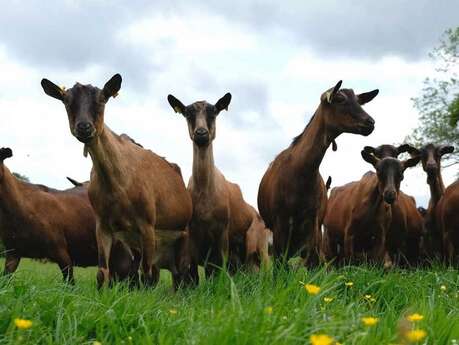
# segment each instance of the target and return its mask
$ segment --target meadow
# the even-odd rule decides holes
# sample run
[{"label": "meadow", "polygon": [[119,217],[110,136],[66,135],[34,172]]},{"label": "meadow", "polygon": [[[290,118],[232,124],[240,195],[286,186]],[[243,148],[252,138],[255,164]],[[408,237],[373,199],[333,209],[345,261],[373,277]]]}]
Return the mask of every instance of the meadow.
[{"label": "meadow", "polygon": [[[199,287],[172,292],[169,273],[163,272],[158,288],[131,290],[121,284],[97,292],[95,281],[95,269],[76,269],[76,286],[67,286],[61,280],[61,274],[56,265],[23,260],[17,272],[11,277],[0,277],[0,344],[253,344],[311,344],[323,345],[332,344],[407,344],[409,335],[423,339],[413,342],[419,344],[459,344],[459,277],[456,270],[439,267],[415,270],[394,269],[388,272],[375,267],[346,267],[338,269],[326,268],[309,271],[302,268],[277,274],[274,280],[270,267],[257,274],[239,273],[232,278],[223,272],[211,281],[202,281]],[[30,320],[31,324],[15,323],[16,318]],[[320,333],[329,336],[320,338]]]}]

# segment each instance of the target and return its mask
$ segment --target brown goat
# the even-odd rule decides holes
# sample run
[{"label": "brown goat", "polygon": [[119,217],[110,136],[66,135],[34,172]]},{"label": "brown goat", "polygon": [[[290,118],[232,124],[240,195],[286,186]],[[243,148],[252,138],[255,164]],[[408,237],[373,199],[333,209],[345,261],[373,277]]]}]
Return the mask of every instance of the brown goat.
[{"label": "brown goat", "polygon": [[[420,262],[423,249],[424,221],[416,206],[416,202],[414,198],[400,191],[397,199],[392,205],[392,219],[390,228],[387,234],[387,247],[392,260],[396,263],[407,263],[411,265],[416,265]],[[398,155],[405,152],[411,153],[417,150],[408,144],[404,144],[397,147],[390,145],[381,145],[375,148],[366,145],[364,150],[375,155],[377,158],[382,159],[388,157],[398,158]]]},{"label": "brown goat", "polygon": [[360,106],[370,101],[378,94],[378,90],[357,95],[350,89],[340,89],[341,80],[334,87],[322,94],[320,104],[314,115],[302,133],[293,140],[292,144],[278,155],[268,168],[260,183],[258,195],[258,206],[260,213],[266,224],[273,232],[274,254],[275,259],[281,259],[284,265],[290,257],[299,253],[307,265],[314,265],[318,263],[321,243],[321,226],[326,207],[327,198],[325,185],[318,170],[327,149],[337,136],[344,132],[368,136],[374,130],[374,121]]},{"label": "brown goat", "polygon": [[190,224],[190,234],[194,250],[192,269],[192,277],[197,283],[198,279],[197,265],[205,265],[206,277],[212,276],[218,267],[222,267],[226,259],[230,271],[234,271],[245,263],[254,265],[257,269],[260,263],[265,260],[267,253],[267,241],[265,229],[258,221],[256,211],[244,201],[239,185],[227,181],[224,176],[214,165],[213,142],[216,136],[216,117],[222,110],[227,109],[231,100],[231,94],[227,93],[214,105],[202,101],[186,106],[172,95],[168,95],[168,101],[175,112],[182,114],[187,120],[189,135],[193,143],[193,165],[188,187],[193,203],[193,217]]},{"label": "brown goat", "polygon": [[75,84],[72,88],[64,90],[46,79],[42,79],[42,86],[46,94],[62,101],[66,107],[71,133],[80,141],[85,144],[84,151],[89,153],[93,162],[89,187],[89,197],[96,214],[96,229],[99,258],[99,270],[97,276],[98,288],[110,279],[109,261],[111,245],[116,238],[122,241],[131,251],[132,257],[141,256],[143,280],[146,285],[155,285],[159,278],[159,267],[164,267],[171,271],[175,288],[182,282],[189,267],[188,234],[186,229],[192,213],[191,198],[185,187],[182,177],[177,167],[149,150],[144,149],[127,136],[114,134],[104,123],[104,108],[108,100],[116,95],[120,88],[122,80],[120,75],[116,74],[100,89],[91,85]]},{"label": "brown goat", "polygon": [[[6,248],[5,274],[13,273],[17,268],[22,257],[47,259],[58,264],[62,272],[65,281],[74,284],[73,266],[97,266],[97,246],[95,232],[95,216],[89,201],[86,187],[81,186],[66,190],[55,190],[42,185],[33,184],[17,179],[4,164],[4,160],[12,156],[12,149],[3,147],[0,151],[0,236]],[[127,274],[130,268],[130,260],[122,262],[127,257],[123,255],[121,247],[113,249],[120,253],[120,259],[116,269],[122,279]],[[120,273],[120,264],[124,265],[124,273]]]},{"label": "brown goat", "polygon": [[443,240],[436,217],[436,208],[441,198],[445,192],[445,188],[442,177],[441,170],[441,160],[444,155],[454,151],[454,147],[447,145],[426,144],[418,150],[413,148],[409,153],[413,156],[420,156],[421,158],[422,166],[427,175],[427,184],[429,185],[430,193],[430,198],[425,218],[425,227],[427,231],[425,244],[426,244],[427,255],[432,258],[436,257],[440,258],[444,257],[443,248]]},{"label": "brown goat", "polygon": [[392,262],[388,252],[387,241],[387,235],[390,230],[392,219],[394,202],[398,199],[400,183],[403,178],[404,170],[419,163],[419,158],[411,158],[405,161],[400,161],[396,158],[390,157],[379,159],[371,152],[364,150],[361,153],[364,160],[373,165],[377,172],[368,172],[358,181],[352,182],[340,187],[333,188],[331,192],[324,221],[324,241],[327,245],[324,251],[327,260],[337,259],[338,263],[344,260],[353,261],[358,261],[365,256],[373,262],[378,263],[384,263],[384,267],[390,267]]},{"label": "brown goat", "polygon": [[439,201],[435,210],[436,219],[438,224],[439,231],[442,236],[443,244],[443,258],[446,263],[454,265],[455,267],[459,267],[459,190],[459,179],[446,188],[444,194]]}]

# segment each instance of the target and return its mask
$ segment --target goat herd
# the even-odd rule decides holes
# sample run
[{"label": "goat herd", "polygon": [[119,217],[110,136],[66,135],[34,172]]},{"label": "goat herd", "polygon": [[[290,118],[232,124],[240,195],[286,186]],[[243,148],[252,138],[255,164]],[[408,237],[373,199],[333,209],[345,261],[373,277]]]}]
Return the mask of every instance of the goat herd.
[{"label": "goat herd", "polygon": [[[268,261],[268,244],[272,230],[275,267],[286,265],[289,258],[299,254],[307,266],[314,266],[322,262],[360,262],[364,259],[389,267],[393,265],[419,265],[436,256],[450,263],[457,258],[456,248],[459,244],[459,182],[454,183],[445,190],[440,173],[440,158],[454,150],[452,146],[427,145],[419,150],[409,145],[364,147],[361,156],[376,169],[376,173],[368,172],[359,180],[333,189],[327,199],[329,180],[325,186],[318,169],[329,145],[336,151],[335,138],[344,132],[367,136],[373,132],[375,121],[360,107],[377,96],[378,90],[355,95],[352,89],[340,89],[341,81],[321,95],[319,107],[304,130],[269,166],[260,183],[258,201],[260,214],[244,200],[239,186],[226,180],[214,164],[212,144],[216,136],[216,117],[222,110],[228,110],[232,95],[227,93],[215,104],[199,101],[187,106],[170,94],[167,99],[174,111],[184,116],[193,145],[192,175],[186,188],[179,167],[138,144],[126,134],[117,135],[104,124],[104,111],[107,101],[118,94],[123,79],[117,73],[101,88],[76,83],[71,89],[64,89],[44,78],[41,83],[46,94],[63,102],[67,113],[71,132],[84,146],[84,155],[89,154],[93,162],[90,181],[82,183],[69,179],[76,187],[62,191],[24,182],[14,177],[4,164],[4,160],[12,156],[12,149],[0,149],[0,234],[6,248],[5,274],[16,271],[21,257],[46,258],[58,264],[66,281],[73,283],[73,266],[98,266],[97,283],[99,288],[116,280],[128,280],[133,284],[155,285],[161,268],[171,271],[174,286],[198,284],[198,265],[203,265],[208,278],[225,264],[231,273],[243,268],[255,270]],[[415,166],[421,159],[432,194],[428,209],[423,212],[417,209],[414,199],[399,190],[405,169]],[[401,161],[396,157],[406,151],[411,158]]]}]

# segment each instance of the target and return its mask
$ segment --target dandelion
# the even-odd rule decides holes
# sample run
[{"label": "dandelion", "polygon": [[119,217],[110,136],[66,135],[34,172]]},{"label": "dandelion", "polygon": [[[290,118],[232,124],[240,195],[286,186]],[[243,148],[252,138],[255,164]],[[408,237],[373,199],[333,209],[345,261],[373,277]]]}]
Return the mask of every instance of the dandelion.
[{"label": "dandelion", "polygon": [[169,312],[171,315],[176,315],[177,314],[177,310],[175,309],[170,309]]},{"label": "dandelion", "polygon": [[442,291],[446,291],[447,289],[446,285],[441,285],[440,288]]},{"label": "dandelion", "polygon": [[269,315],[271,315],[273,312],[273,308],[271,306],[267,306],[264,310],[265,313]]},{"label": "dandelion", "polygon": [[305,284],[304,287],[308,294],[312,295],[316,295],[320,292],[321,288],[319,286],[312,284]]},{"label": "dandelion", "polygon": [[412,330],[407,332],[405,336],[408,341],[411,342],[418,342],[425,338],[427,336],[427,332],[421,329],[414,329]]},{"label": "dandelion", "polygon": [[331,297],[324,297],[323,300],[325,303],[329,303],[333,301],[335,299]]},{"label": "dandelion", "polygon": [[407,316],[407,319],[412,322],[416,322],[420,321],[424,319],[424,316],[418,313],[414,313],[412,314]]},{"label": "dandelion", "polygon": [[366,294],[365,296],[364,294],[364,298],[367,300],[371,300],[372,296],[370,294]]},{"label": "dandelion", "polygon": [[379,321],[379,319],[374,317],[363,317],[361,320],[364,325],[370,327],[375,326]]},{"label": "dandelion", "polygon": [[333,344],[334,339],[326,334],[314,334],[310,336],[310,341],[312,345],[329,345]]},{"label": "dandelion", "polygon": [[351,281],[349,281],[345,283],[345,286],[347,287],[351,287],[355,284]]},{"label": "dandelion", "polygon": [[24,330],[28,329],[32,327],[32,322],[33,321],[24,319],[17,318],[14,320],[15,326],[19,329]]}]

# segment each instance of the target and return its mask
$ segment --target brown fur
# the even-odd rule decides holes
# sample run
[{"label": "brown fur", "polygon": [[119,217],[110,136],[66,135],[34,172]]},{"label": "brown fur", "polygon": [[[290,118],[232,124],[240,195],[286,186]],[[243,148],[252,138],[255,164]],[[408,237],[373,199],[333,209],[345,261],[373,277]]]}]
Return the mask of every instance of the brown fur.
[{"label": "brown fur", "polygon": [[443,243],[444,257],[445,263],[452,264],[456,267],[459,267],[459,191],[459,180],[458,180],[446,188],[444,194],[439,201],[435,210],[436,218],[438,221],[439,231],[442,236]]},{"label": "brown fur", "polygon": [[413,156],[420,156],[423,169],[426,173],[427,177],[427,184],[429,185],[430,193],[430,198],[425,217],[426,239],[426,251],[428,256],[432,258],[436,257],[440,258],[444,257],[443,240],[439,224],[436,215],[436,209],[439,202],[445,192],[445,188],[441,173],[441,160],[443,155],[454,152],[454,146],[443,145],[427,144],[422,147],[418,150],[414,149],[409,153]]},{"label": "brown fur", "polygon": [[258,196],[258,205],[260,213],[266,224],[273,232],[274,252],[274,257],[286,263],[287,259],[299,253],[306,263],[313,266],[319,262],[319,254],[321,243],[321,232],[320,228],[326,209],[326,188],[319,172],[319,167],[327,149],[336,137],[345,132],[364,135],[369,135],[374,127],[374,120],[362,109],[361,105],[370,101],[378,94],[377,90],[367,93],[356,95],[349,89],[339,90],[341,81],[335,87],[325,92],[321,97],[321,103],[301,135],[296,137],[290,147],[281,152],[269,166],[260,184]]},{"label": "brown fur", "polygon": [[362,154],[363,158],[375,167],[378,173],[368,172],[358,181],[352,182],[340,187],[334,188],[331,192],[324,221],[324,252],[327,260],[337,259],[340,264],[343,260],[360,262],[364,256],[376,263],[384,263],[385,267],[392,266],[392,261],[389,254],[389,246],[388,239],[395,213],[406,209],[395,204],[400,194],[399,188],[400,182],[403,178],[403,171],[408,167],[414,166],[420,160],[415,158],[401,162],[395,158],[389,157],[378,159],[374,154],[364,150]]},{"label": "brown fur", "polygon": [[89,188],[89,197],[96,213],[97,239],[99,250],[99,271],[97,277],[99,288],[110,279],[110,273],[108,267],[111,243],[117,238],[132,250],[132,255],[141,257],[144,284],[150,285],[155,284],[159,277],[158,267],[163,266],[171,271],[175,288],[182,282],[188,269],[189,260],[185,257],[189,254],[187,243],[188,239],[186,228],[192,213],[191,199],[180,175],[172,164],[149,150],[143,149],[126,135],[119,136],[110,130],[104,123],[104,107],[109,98],[117,93],[121,85],[121,75],[116,75],[107,82],[102,90],[92,86],[77,84],[71,89],[62,91],[54,84],[46,80],[41,81],[45,91],[49,95],[62,100],[66,106],[71,132],[79,140],[85,143],[85,149],[91,156],[93,163]]},{"label": "brown fur", "polygon": [[[97,266],[98,262],[95,215],[88,196],[88,182],[80,183],[74,188],[63,190],[56,190],[46,186],[28,183],[14,177],[9,170],[3,163],[3,158],[1,158],[0,169],[0,237],[4,243],[6,248],[5,274],[14,273],[22,257],[41,259],[47,259],[58,264],[63,274],[64,280],[74,284],[73,266]],[[110,267],[117,280],[123,280],[128,278],[135,279],[136,275],[135,264],[123,244],[115,241],[112,250],[117,256],[110,261]],[[0,152],[0,157],[7,151],[12,150],[3,148]]]},{"label": "brown fur", "polygon": [[[390,228],[387,234],[387,247],[393,261],[413,265],[420,263],[423,244],[424,226],[422,217],[419,213],[416,206],[416,202],[414,198],[400,191],[397,199],[392,205],[392,219]],[[365,150],[373,152],[376,157],[380,159],[387,157],[397,158],[399,154],[404,152],[413,153],[416,149],[408,144],[404,144],[397,147],[390,145],[381,145],[375,148],[367,146]]]},{"label": "brown fur", "polygon": [[190,138],[193,142],[193,170],[188,186],[193,202],[193,217],[190,224],[190,233],[194,250],[192,272],[193,279],[198,282],[197,264],[204,265],[207,277],[213,275],[216,269],[223,266],[224,261],[227,260],[230,271],[234,272],[245,263],[256,270],[262,262],[266,261],[267,251],[267,241],[265,229],[258,220],[256,211],[244,201],[239,186],[226,180],[224,176],[214,165],[213,150],[212,143],[216,136],[216,117],[222,110],[227,108],[231,99],[231,95],[227,94],[214,105],[203,101],[194,103],[186,107],[172,95],[168,95],[168,100],[173,109],[185,116],[187,120]]}]

